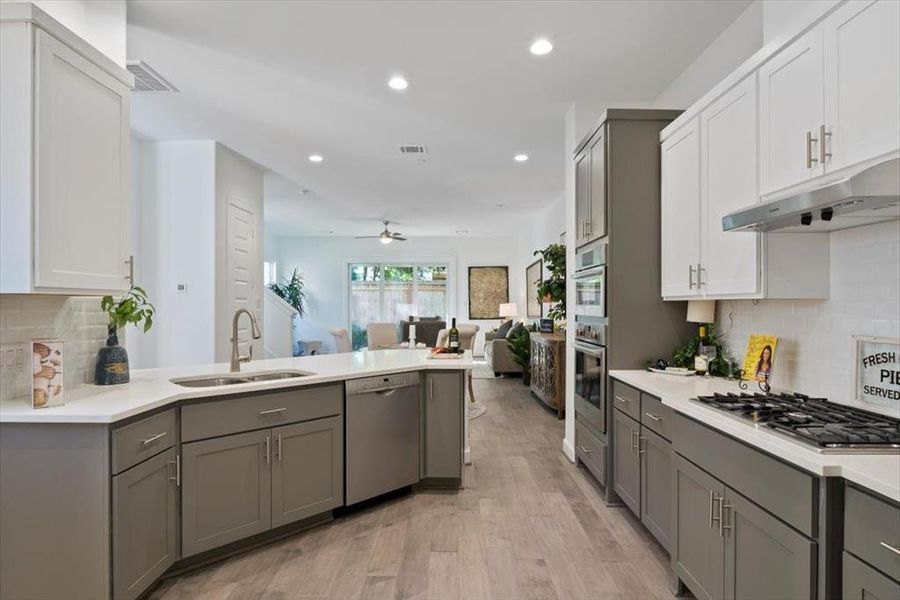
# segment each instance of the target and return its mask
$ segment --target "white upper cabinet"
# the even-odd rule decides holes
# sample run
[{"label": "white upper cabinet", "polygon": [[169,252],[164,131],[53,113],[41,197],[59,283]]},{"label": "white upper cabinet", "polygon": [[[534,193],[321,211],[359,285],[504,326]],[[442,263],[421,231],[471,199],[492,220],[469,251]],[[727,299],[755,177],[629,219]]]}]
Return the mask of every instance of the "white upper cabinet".
[{"label": "white upper cabinet", "polygon": [[700,143],[699,124],[697,119],[693,119],[664,140],[661,147],[661,218],[662,252],[661,261],[662,295],[666,297],[688,297],[700,294]]},{"label": "white upper cabinet", "polygon": [[751,75],[703,111],[700,117],[701,146],[701,214],[702,232],[701,291],[707,295],[723,296],[736,295],[754,295],[760,292],[760,234],[753,232],[723,232],[722,216],[758,202],[757,173],[757,109],[756,76]]},{"label": "white upper cabinet", "polygon": [[825,62],[825,118],[823,122],[826,129],[824,164],[827,170],[835,170],[871,159],[897,150],[900,145],[900,3],[895,0],[879,0],[867,2],[857,1],[847,3],[839,8],[823,22]]},{"label": "white upper cabinet", "polygon": [[822,32],[817,29],[806,34],[780,52],[759,70],[760,94],[760,132],[761,168],[760,172],[761,194],[767,194],[800,183],[822,174],[822,165],[819,159],[819,134],[824,118],[823,92],[824,88]]},{"label": "white upper cabinet", "polygon": [[[3,90],[0,138],[5,163],[0,174],[2,193],[0,200],[0,250],[4,258],[0,267],[0,293],[96,294],[121,292],[129,288],[131,267],[128,214],[129,200],[129,112],[130,74],[32,6],[26,14],[5,12],[2,21],[2,68],[0,84]],[[6,162],[6,156],[17,156],[14,161]]]}]

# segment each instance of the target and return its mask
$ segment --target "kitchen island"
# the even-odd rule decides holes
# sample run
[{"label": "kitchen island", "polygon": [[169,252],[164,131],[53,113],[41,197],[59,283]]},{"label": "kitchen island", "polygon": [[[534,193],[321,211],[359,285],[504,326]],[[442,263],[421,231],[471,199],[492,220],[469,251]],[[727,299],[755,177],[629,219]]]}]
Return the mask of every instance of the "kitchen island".
[{"label": "kitchen island", "polygon": [[685,586],[698,598],[776,597],[812,599],[883,597],[900,597],[900,452],[894,449],[823,451],[763,425],[700,402],[696,397],[742,392],[736,381],[667,375],[635,370],[612,370],[611,375],[611,437],[609,462],[614,496],[628,506],[671,555],[674,593],[683,593]]},{"label": "kitchen island", "polygon": [[[137,598],[168,572],[190,568],[328,521],[345,505],[348,472],[344,461],[358,436],[370,447],[380,447],[372,432],[384,431],[388,447],[399,432],[386,412],[383,428],[348,426],[349,394],[365,387],[375,399],[393,397],[387,386],[403,383],[407,400],[403,427],[411,427],[412,476],[394,480],[418,485],[461,486],[464,453],[465,373],[471,366],[471,359],[430,359],[428,350],[382,350],[353,353],[255,361],[244,367],[245,382],[195,387],[197,377],[211,381],[230,377],[227,364],[135,371],[129,384],[112,387],[85,386],[70,393],[65,406],[34,410],[25,402],[0,403],[0,569],[4,574],[0,589],[2,598]],[[379,481],[391,481],[392,461],[386,461]],[[287,372],[295,376],[265,380],[248,377]],[[192,388],[172,382],[191,379]]]}]

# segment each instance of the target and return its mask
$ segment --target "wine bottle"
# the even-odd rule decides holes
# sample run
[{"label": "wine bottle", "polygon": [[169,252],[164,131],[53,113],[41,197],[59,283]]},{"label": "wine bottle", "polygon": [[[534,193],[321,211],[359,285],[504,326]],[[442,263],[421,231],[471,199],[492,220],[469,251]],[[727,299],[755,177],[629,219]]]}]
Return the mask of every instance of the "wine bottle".
[{"label": "wine bottle", "polygon": [[456,326],[456,318],[452,318],[451,327],[448,333],[449,351],[451,353],[460,353],[459,334],[458,330]]},{"label": "wine bottle", "polygon": [[708,344],[706,325],[701,325],[699,328],[699,339],[697,349],[697,353],[694,358],[694,368],[698,375],[705,375],[708,369],[708,362],[703,352],[703,348]]}]

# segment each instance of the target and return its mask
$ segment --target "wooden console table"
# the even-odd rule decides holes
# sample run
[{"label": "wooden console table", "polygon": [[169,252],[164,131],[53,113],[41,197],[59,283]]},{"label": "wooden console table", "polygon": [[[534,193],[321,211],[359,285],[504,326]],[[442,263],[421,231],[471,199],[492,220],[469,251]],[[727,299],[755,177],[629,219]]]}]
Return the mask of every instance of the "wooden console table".
[{"label": "wooden console table", "polygon": [[557,411],[558,418],[562,419],[565,411],[565,333],[548,334],[531,332],[531,356],[530,363],[531,375],[530,390],[543,402]]}]

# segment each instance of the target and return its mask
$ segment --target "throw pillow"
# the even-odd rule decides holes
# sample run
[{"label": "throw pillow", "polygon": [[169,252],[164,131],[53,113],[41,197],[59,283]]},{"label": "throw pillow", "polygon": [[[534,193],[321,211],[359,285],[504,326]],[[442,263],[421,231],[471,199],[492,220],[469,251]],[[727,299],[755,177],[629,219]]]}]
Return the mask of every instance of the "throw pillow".
[{"label": "throw pillow", "polygon": [[508,320],[500,324],[498,331],[498,336],[505,338],[513,325],[513,320]]},{"label": "throw pillow", "polygon": [[521,322],[518,323],[509,330],[506,336],[506,339],[511,339],[521,334],[521,332],[526,331],[525,326]]}]

